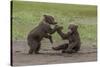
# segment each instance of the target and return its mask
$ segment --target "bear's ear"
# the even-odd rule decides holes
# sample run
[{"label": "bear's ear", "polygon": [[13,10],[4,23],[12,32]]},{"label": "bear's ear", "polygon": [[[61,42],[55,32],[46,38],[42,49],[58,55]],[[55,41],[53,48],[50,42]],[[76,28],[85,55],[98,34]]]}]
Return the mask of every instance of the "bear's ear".
[{"label": "bear's ear", "polygon": [[76,25],[76,28],[78,28],[78,25]]},{"label": "bear's ear", "polygon": [[47,16],[47,15],[43,15],[45,19]]}]

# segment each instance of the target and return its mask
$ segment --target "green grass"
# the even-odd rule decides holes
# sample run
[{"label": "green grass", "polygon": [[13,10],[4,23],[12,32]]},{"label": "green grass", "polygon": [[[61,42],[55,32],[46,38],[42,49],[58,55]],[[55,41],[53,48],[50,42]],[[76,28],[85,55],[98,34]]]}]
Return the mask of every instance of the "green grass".
[{"label": "green grass", "polygon": [[[27,35],[32,29],[38,25],[42,18],[42,15],[47,14],[55,17],[55,19],[58,23],[60,25],[64,27],[64,32],[68,32],[67,31],[68,24],[72,22],[77,24],[79,25],[79,29],[78,29],[80,34],[81,40],[84,41],[96,41],[97,33],[96,24],[97,26],[97,18],[96,20],[97,13],[96,15],[97,9],[96,11],[97,7],[96,6],[84,5],[80,5],[66,4],[62,4],[46,3],[31,2],[17,1],[13,1],[13,14],[12,19],[13,17],[12,21],[13,20],[12,24],[13,28],[12,32],[13,34],[13,40],[26,40]],[[59,35],[56,32],[53,36],[53,38],[57,41],[59,41],[61,39]]]}]

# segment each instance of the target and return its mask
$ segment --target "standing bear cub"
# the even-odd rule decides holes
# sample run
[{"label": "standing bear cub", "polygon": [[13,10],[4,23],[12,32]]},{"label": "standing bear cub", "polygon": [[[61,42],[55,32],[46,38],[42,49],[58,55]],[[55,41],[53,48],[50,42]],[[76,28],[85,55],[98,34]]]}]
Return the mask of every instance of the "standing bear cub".
[{"label": "standing bear cub", "polygon": [[[55,32],[56,30],[56,24],[57,24],[52,16],[46,15],[44,15],[44,18],[37,27],[32,30],[28,35],[27,39],[29,48],[31,48],[29,50],[29,54],[32,54],[34,52],[36,54],[40,53],[39,52],[40,47],[41,45],[41,40],[44,38],[48,38],[52,44],[52,39],[51,34]],[[54,25],[54,29],[52,29],[50,25]]]},{"label": "standing bear cub", "polygon": [[70,43],[65,43],[56,47],[53,47],[54,50],[62,50],[62,53],[75,53],[79,51],[80,49],[80,47],[81,43],[79,34],[77,28],[78,30],[78,25],[74,24],[70,24],[68,28],[68,32],[67,33],[63,33],[61,28],[59,27],[58,31],[57,29],[58,34],[62,37],[63,40],[68,40],[69,42]]}]

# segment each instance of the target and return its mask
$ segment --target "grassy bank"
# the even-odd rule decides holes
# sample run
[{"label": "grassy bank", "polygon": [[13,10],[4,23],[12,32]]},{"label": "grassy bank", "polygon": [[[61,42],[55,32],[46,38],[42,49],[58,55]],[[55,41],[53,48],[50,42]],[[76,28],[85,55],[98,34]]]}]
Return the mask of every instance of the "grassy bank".
[{"label": "grassy bank", "polygon": [[[26,40],[27,35],[29,32],[31,30],[38,25],[42,18],[42,15],[47,14],[55,17],[55,19],[58,23],[60,25],[64,27],[64,30],[62,31],[66,32],[67,30],[68,24],[72,22],[78,24],[79,26],[79,31],[82,41],[96,41],[97,29],[96,30],[97,25],[96,27],[97,22],[96,15],[97,17],[96,12],[96,6],[82,5],[65,4],[44,3],[31,2],[15,1],[13,3],[13,8],[12,6],[13,11],[12,22],[13,20],[12,24],[13,30],[12,29],[13,36],[13,40]],[[57,33],[56,32],[53,36],[53,38],[57,41],[59,41],[61,39]]]}]

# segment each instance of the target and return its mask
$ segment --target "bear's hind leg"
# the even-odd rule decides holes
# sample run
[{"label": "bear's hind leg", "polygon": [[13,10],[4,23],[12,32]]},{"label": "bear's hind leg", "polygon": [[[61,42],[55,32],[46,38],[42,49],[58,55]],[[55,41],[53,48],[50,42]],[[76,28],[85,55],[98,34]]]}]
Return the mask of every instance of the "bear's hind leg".
[{"label": "bear's hind leg", "polygon": [[28,54],[33,54],[34,49],[30,48]]},{"label": "bear's hind leg", "polygon": [[40,51],[41,44],[38,44],[37,48],[35,50],[35,54],[39,54],[39,49]]},{"label": "bear's hind leg", "polygon": [[53,50],[66,50],[68,46],[68,44],[66,43],[61,45],[60,45],[56,47],[52,47]]},{"label": "bear's hind leg", "polygon": [[29,49],[30,47],[28,54],[33,54],[34,51],[34,54],[38,46],[38,42],[37,42],[33,40],[34,41],[28,41]]}]

